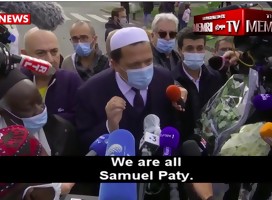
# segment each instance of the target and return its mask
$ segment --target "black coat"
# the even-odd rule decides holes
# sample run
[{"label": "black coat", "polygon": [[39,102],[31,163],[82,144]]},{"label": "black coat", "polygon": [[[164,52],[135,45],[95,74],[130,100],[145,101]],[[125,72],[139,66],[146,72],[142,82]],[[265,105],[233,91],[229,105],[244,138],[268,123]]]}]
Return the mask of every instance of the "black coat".
[{"label": "black coat", "polygon": [[194,83],[188,78],[183,69],[181,61],[179,66],[176,70],[176,76],[175,80],[180,84],[188,91],[188,95],[184,115],[182,115],[180,120],[183,124],[182,127],[183,137],[184,135],[183,141],[189,138],[194,133],[194,129],[197,121],[200,117],[202,108],[208,101],[220,88],[223,84],[221,77],[211,72],[203,64],[202,69],[202,73],[199,84],[199,92]]}]

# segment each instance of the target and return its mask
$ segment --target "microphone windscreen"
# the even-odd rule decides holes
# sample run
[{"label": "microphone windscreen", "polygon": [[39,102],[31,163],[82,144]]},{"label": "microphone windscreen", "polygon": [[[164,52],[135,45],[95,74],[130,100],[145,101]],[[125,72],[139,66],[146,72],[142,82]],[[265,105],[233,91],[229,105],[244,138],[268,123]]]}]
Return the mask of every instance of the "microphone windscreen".
[{"label": "microphone windscreen", "polygon": [[109,134],[105,134],[103,135],[98,138],[90,145],[89,150],[90,151],[95,151],[98,156],[105,156],[106,152],[106,150],[108,142]]},{"label": "microphone windscreen", "polygon": [[133,135],[128,131],[123,129],[119,129],[114,131],[109,135],[106,153],[105,155],[108,156],[135,156],[135,139]]},{"label": "microphone windscreen", "polygon": [[62,7],[57,3],[53,2],[49,2],[41,1],[39,2],[1,2],[0,5],[0,10],[6,13],[26,14],[26,13],[31,15],[31,23],[41,29],[50,30],[52,31],[56,29],[58,25],[59,25],[63,24],[65,20]]},{"label": "microphone windscreen", "polygon": [[99,193],[99,200],[137,200],[137,184],[135,183],[101,183]]},{"label": "microphone windscreen", "polygon": [[167,147],[174,148],[174,149],[178,147],[179,142],[180,138],[180,134],[179,134],[178,130],[172,127],[166,127],[161,131],[160,140],[160,147]]},{"label": "microphone windscreen", "polygon": [[223,66],[224,62],[224,58],[220,56],[216,56],[212,57],[208,60],[209,66],[215,70],[218,70]]},{"label": "microphone windscreen", "polygon": [[144,132],[155,133],[153,134],[159,135],[161,131],[160,128],[160,121],[159,117],[153,114],[151,114],[147,115],[144,119]]},{"label": "microphone windscreen", "polygon": [[[114,131],[109,135],[106,156],[135,156],[135,141],[134,137],[129,131],[121,129]],[[137,200],[137,184],[135,183],[101,183],[100,186],[99,196],[99,200]]]},{"label": "microphone windscreen", "polygon": [[263,126],[262,126],[260,130],[260,134],[262,138],[268,137],[272,137],[272,123],[270,122],[265,123]]},{"label": "microphone windscreen", "polygon": [[267,111],[272,110],[272,95],[268,94],[259,94],[261,95],[257,95],[254,97],[252,102],[254,106],[257,109],[255,110],[262,111]]},{"label": "microphone windscreen", "polygon": [[167,87],[166,92],[167,97],[171,100],[169,101],[175,102],[179,101],[181,98],[181,92],[179,88],[175,85],[171,85]]},{"label": "microphone windscreen", "polygon": [[196,141],[192,140],[187,140],[189,141],[185,141],[182,145],[181,152],[182,156],[201,156],[201,154],[198,144],[197,145]]}]

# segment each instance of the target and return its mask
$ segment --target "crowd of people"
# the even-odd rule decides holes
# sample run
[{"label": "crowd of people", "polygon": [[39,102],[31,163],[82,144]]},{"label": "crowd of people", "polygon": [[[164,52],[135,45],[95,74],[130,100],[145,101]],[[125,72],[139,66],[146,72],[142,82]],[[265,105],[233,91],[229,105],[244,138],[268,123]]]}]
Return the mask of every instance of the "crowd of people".
[{"label": "crowd of people", "polygon": [[[85,21],[78,21],[72,24],[70,31],[70,40],[75,51],[66,57],[62,58],[58,38],[53,32],[34,28],[28,30],[24,37],[24,47],[20,53],[48,61],[57,70],[55,74],[50,76],[38,74],[29,70],[20,68],[12,70],[8,76],[0,78],[1,102],[0,100],[1,128],[16,125],[18,129],[26,128],[32,136],[38,140],[42,147],[42,153],[38,155],[59,156],[72,155],[83,156],[88,153],[90,144],[103,134],[111,132],[120,128],[128,130],[134,135],[137,147],[142,136],[143,130],[142,126],[144,118],[149,114],[156,114],[160,119],[161,127],[172,126],[177,128],[181,135],[181,144],[185,141],[194,138],[197,122],[200,117],[202,108],[208,101],[225,83],[229,76],[226,72],[217,72],[205,64],[206,50],[206,37],[194,34],[192,27],[187,27],[190,14],[189,4],[178,4],[184,10],[177,16],[167,9],[166,5],[160,7],[160,13],[155,16],[151,24],[151,33],[136,27],[128,27],[128,11],[125,6],[113,9],[109,20],[105,25],[105,32],[106,52],[102,52],[99,48],[97,32],[91,22]],[[207,200],[212,199],[212,191],[211,184],[195,184],[190,185],[190,189],[186,186],[181,186],[182,199]],[[228,37],[216,41],[214,55],[234,57],[232,39]],[[182,93],[180,97],[186,103],[184,108],[168,99],[165,93],[166,88],[171,85],[177,85]],[[167,186],[162,192],[156,195],[147,195],[146,199],[162,200],[170,199]],[[152,6],[147,1],[144,5],[144,11],[146,26],[151,19]],[[70,192],[75,183],[64,183],[59,185],[63,194]],[[92,187],[87,194],[98,196],[97,185]],[[237,63],[233,62],[228,74],[240,73],[234,70]],[[176,149],[175,155],[182,155],[181,149]],[[231,200],[227,196],[225,200]]]}]

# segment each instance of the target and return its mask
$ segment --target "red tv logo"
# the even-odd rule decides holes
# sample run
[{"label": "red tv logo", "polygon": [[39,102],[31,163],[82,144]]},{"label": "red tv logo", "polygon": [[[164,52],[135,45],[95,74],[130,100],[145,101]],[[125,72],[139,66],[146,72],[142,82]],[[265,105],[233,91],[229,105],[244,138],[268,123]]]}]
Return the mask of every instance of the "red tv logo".
[{"label": "red tv logo", "polygon": [[13,24],[20,25],[18,24],[23,25],[27,25],[31,24],[31,18],[30,14],[14,14],[0,13],[0,24],[13,25]]},{"label": "red tv logo", "polygon": [[238,36],[247,35],[272,35],[272,11],[259,10],[253,9],[246,9],[242,8],[240,9],[211,13],[200,15],[194,17],[194,29],[195,33],[205,34],[220,35]]}]

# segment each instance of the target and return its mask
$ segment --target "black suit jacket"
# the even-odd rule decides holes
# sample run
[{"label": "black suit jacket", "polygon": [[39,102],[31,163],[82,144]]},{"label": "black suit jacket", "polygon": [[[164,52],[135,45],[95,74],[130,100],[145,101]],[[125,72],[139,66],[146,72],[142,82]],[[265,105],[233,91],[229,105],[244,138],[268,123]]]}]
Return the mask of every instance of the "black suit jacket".
[{"label": "black suit jacket", "polygon": [[154,67],[154,75],[148,89],[146,108],[142,116],[136,116],[134,110],[120,90],[115,79],[115,71],[112,69],[105,70],[94,76],[85,83],[82,86],[78,91],[77,97],[76,120],[76,124],[84,150],[87,152],[90,145],[93,141],[103,134],[107,133],[106,124],[107,117],[106,116],[105,107],[108,101],[114,96],[118,96],[127,101],[127,108],[124,110],[122,119],[120,123],[120,128],[128,130],[134,135],[136,143],[136,147],[138,150],[139,142],[143,134],[143,121],[145,116],[149,114],[156,114],[160,119],[162,128],[166,126],[176,126],[175,121],[175,111],[165,94],[166,88],[170,85],[175,83],[170,73],[166,70]]},{"label": "black suit jacket", "polygon": [[194,132],[194,128],[196,127],[196,123],[199,118],[201,114],[201,110],[211,97],[220,89],[223,84],[221,77],[211,72],[203,65],[202,68],[202,72],[199,84],[199,92],[195,85],[188,77],[185,73],[182,66],[181,62],[180,62],[176,72],[175,71],[176,77],[176,81],[180,83],[188,92],[188,94],[185,111],[184,115],[181,116],[182,126],[182,132],[184,132],[184,139],[188,139]]}]

